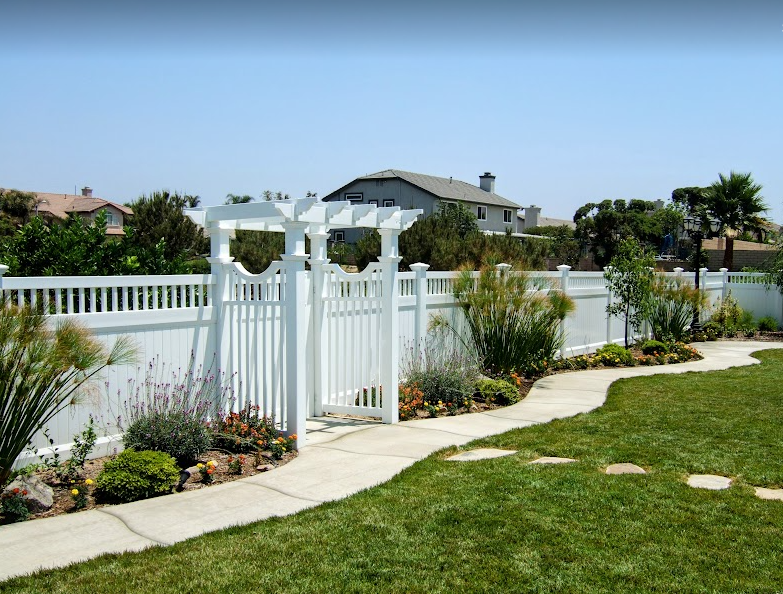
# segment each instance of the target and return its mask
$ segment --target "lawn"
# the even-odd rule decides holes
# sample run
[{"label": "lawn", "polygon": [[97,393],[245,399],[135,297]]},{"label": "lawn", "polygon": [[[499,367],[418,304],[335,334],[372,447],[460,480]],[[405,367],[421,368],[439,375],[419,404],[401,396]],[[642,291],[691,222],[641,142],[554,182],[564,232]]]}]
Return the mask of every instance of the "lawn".
[{"label": "lawn", "polygon": [[[474,442],[469,447],[497,447],[519,450],[514,456],[469,463],[446,462],[444,457],[458,451],[452,447],[412,466],[390,482],[344,500],[324,505],[293,516],[214,533],[172,546],[133,554],[111,555],[73,566],[0,583],[0,592],[120,593],[127,592],[771,592],[783,590],[783,502],[756,499],[752,486],[783,487],[782,350],[760,352],[761,365],[717,372],[636,378],[614,383],[605,406],[591,413]],[[692,490],[684,482],[688,473],[713,473],[736,478],[729,491]],[[606,476],[600,470],[613,462],[633,462],[649,470],[647,475]],[[525,464],[542,454],[578,458],[575,464],[550,466]]]}]

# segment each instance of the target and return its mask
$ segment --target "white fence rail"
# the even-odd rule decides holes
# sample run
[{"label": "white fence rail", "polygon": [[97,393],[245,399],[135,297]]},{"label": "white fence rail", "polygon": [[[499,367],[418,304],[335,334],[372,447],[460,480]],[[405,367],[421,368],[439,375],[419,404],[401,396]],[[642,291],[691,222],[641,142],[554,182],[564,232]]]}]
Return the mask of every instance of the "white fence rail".
[{"label": "white fence rail", "polygon": [[[323,261],[306,272],[288,262],[277,262],[261,275],[252,275],[234,263],[215,264],[212,275],[140,276],[136,277],[0,278],[0,295],[11,302],[41,307],[51,314],[51,322],[74,317],[92,329],[100,340],[109,345],[120,335],[130,335],[138,346],[138,364],[110,369],[84,404],[64,410],[48,427],[52,440],[66,452],[73,435],[79,433],[90,415],[104,418],[108,435],[117,432],[112,420],[143,379],[149,362],[154,361],[169,374],[184,373],[191,362],[225,375],[233,388],[235,409],[251,404],[274,416],[283,429],[298,430],[289,426],[293,411],[306,407],[305,414],[346,413],[388,417],[392,404],[396,410],[396,369],[388,369],[388,362],[397,360],[391,341],[403,359],[419,356],[428,334],[428,324],[434,315],[444,315],[458,325],[462,323],[461,310],[453,295],[455,272],[427,272],[427,265],[413,265],[414,272],[396,273],[389,264],[373,264],[360,274],[349,274]],[[564,323],[566,338],[564,356],[591,352],[608,342],[621,342],[624,337],[623,321],[606,315],[606,307],[611,301],[602,273],[574,272],[563,266],[557,273],[532,273],[565,290],[577,307]],[[701,271],[700,285],[712,304],[729,293],[757,318],[770,315],[783,324],[783,299],[776,287],[768,285],[763,274]],[[306,379],[307,402],[297,402],[289,390],[292,373]],[[392,386],[389,400],[382,399],[383,381]],[[118,444],[107,437],[97,455]],[[39,434],[33,447],[43,448],[49,444]],[[693,273],[678,272],[666,276],[681,274],[686,282],[693,282]],[[296,325],[290,325],[291,307],[296,307]],[[302,282],[292,294],[293,278]],[[294,300],[299,290],[307,299]]]}]

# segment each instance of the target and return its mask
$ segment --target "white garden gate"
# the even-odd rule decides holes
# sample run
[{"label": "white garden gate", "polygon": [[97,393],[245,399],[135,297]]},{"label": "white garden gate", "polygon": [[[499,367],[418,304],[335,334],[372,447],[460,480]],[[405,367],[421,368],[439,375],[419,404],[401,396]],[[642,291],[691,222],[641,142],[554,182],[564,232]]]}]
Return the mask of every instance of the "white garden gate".
[{"label": "white garden gate", "polygon": [[[386,424],[398,422],[397,391],[399,357],[398,298],[397,278],[399,233],[410,227],[422,211],[306,199],[205,207],[184,211],[194,222],[204,227],[210,235],[212,273],[216,279],[217,335],[217,354],[221,370],[231,377],[236,395],[235,409],[251,404],[259,406],[265,414],[273,414],[285,431],[298,437],[298,446],[304,445],[306,417],[330,412],[380,416]],[[375,228],[381,236],[381,256],[363,272],[349,275],[327,259],[327,242],[331,229]],[[253,275],[234,262],[229,249],[231,232],[238,230],[285,232],[285,253],[262,274]],[[305,251],[305,237],[310,239],[310,255]],[[387,397],[381,399],[384,385]]]}]

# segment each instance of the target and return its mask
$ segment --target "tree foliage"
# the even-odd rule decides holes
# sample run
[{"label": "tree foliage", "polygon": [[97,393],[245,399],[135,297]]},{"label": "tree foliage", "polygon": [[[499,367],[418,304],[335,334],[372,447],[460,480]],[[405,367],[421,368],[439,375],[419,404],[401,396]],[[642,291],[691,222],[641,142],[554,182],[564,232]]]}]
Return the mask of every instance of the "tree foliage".
[{"label": "tree foliage", "polygon": [[555,258],[563,264],[569,265],[574,269],[578,268],[582,250],[580,243],[576,238],[574,229],[566,225],[558,226],[539,226],[530,228],[525,230],[525,234],[542,236],[547,238],[547,257],[551,258]]},{"label": "tree foliage", "polygon": [[[547,249],[545,240],[515,238],[509,234],[487,235],[479,231],[474,214],[462,204],[452,205],[442,205],[437,212],[416,222],[400,235],[399,246],[403,267],[407,269],[412,263],[421,262],[430,264],[432,270],[456,270],[462,268],[478,269],[485,265],[491,265],[503,262],[511,264],[520,269],[539,269],[543,267]],[[369,231],[359,238],[354,251],[357,266],[362,269],[380,255],[380,239],[376,231]]]},{"label": "tree foliage", "polygon": [[631,328],[638,331],[647,313],[646,309],[654,278],[654,273],[653,269],[654,261],[653,257],[641,247],[635,239],[625,239],[619,246],[604,274],[608,288],[613,297],[613,303],[606,307],[607,314],[623,318],[625,322],[625,346],[628,347]]},{"label": "tree foliage", "polygon": [[0,262],[9,265],[9,276],[61,276],[151,274],[172,274],[186,272],[181,258],[168,259],[165,254],[165,241],[161,240],[150,248],[142,248],[133,241],[134,230],[126,227],[126,237],[111,238],[106,236],[106,213],[101,209],[92,224],[75,214],[70,215],[64,222],[48,224],[40,217],[35,217],[14,235],[0,240]]},{"label": "tree foliage", "polygon": [[576,224],[575,237],[591,251],[597,264],[603,267],[615,256],[622,240],[631,237],[647,248],[657,250],[667,232],[671,232],[672,222],[678,215],[670,209],[656,209],[653,202],[633,199],[627,202],[623,200],[605,200],[599,203],[588,203],[577,210],[574,217]]},{"label": "tree foliage", "polygon": [[19,226],[29,221],[31,211],[34,207],[37,199],[35,194],[30,192],[24,192],[12,189],[0,189],[0,237],[14,234]]},{"label": "tree foliage", "polygon": [[154,192],[149,195],[143,195],[128,206],[134,211],[129,223],[134,229],[134,233],[127,239],[135,246],[142,249],[150,249],[159,244],[161,240],[165,240],[164,254],[167,259],[172,260],[179,258],[188,259],[209,252],[209,241],[201,229],[183,214],[183,209],[196,207],[201,203],[198,196],[184,195],[163,190]]}]

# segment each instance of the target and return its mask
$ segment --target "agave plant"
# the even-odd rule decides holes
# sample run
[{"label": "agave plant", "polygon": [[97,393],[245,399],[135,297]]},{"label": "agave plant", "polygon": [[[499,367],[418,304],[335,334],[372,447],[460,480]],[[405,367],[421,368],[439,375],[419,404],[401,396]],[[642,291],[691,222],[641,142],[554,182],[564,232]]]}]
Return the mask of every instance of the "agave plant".
[{"label": "agave plant", "polygon": [[562,346],[565,338],[561,330],[561,322],[574,307],[573,301],[561,291],[547,285],[544,279],[534,278],[523,272],[502,272],[492,269],[483,269],[476,280],[470,272],[463,272],[455,284],[455,296],[461,305],[469,329],[470,337],[483,369],[489,373],[498,374],[521,371],[529,375],[531,370],[540,369],[539,364],[551,360]]},{"label": "agave plant", "polygon": [[88,330],[73,320],[67,320],[50,329],[46,316],[27,307],[8,305],[0,301],[0,488],[8,481],[15,460],[40,429],[65,407],[78,402],[86,383],[106,366],[133,361],[135,349],[128,337],[120,337],[109,352]]}]

